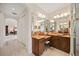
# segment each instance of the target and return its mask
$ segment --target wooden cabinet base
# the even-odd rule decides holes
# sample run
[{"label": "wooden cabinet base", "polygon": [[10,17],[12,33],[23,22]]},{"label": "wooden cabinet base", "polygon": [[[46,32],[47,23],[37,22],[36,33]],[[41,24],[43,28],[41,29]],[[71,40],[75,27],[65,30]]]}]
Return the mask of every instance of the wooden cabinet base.
[{"label": "wooden cabinet base", "polygon": [[60,50],[64,51],[68,53],[70,52],[70,38],[63,37],[59,37],[55,36],[57,37],[53,36],[52,37],[50,41],[50,46],[54,47]]},{"label": "wooden cabinet base", "polygon": [[[69,53],[70,51],[70,36],[68,35],[62,35],[64,36],[54,34],[52,35],[45,36],[39,35],[41,36],[36,36],[36,35],[32,37],[32,53],[37,56],[38,56],[42,55],[45,49],[45,48],[44,44],[47,39],[48,41],[49,39],[50,43],[49,45],[56,48],[66,52]],[[49,36],[50,36],[50,37],[49,38]]]},{"label": "wooden cabinet base", "polygon": [[42,54],[44,50],[44,39],[39,40],[35,39],[32,39],[32,53],[37,56],[43,55]]}]

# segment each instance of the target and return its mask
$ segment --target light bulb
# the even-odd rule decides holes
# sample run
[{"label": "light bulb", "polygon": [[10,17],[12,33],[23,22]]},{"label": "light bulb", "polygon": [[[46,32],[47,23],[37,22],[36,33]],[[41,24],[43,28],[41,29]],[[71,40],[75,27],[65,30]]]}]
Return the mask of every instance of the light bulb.
[{"label": "light bulb", "polygon": [[65,15],[61,14],[60,17],[63,17]]},{"label": "light bulb", "polygon": [[54,20],[50,20],[50,22],[54,22]]},{"label": "light bulb", "polygon": [[57,18],[57,16],[54,16],[54,18]]},{"label": "light bulb", "polygon": [[59,18],[61,16],[57,15],[56,17]]},{"label": "light bulb", "polygon": [[69,13],[64,13],[64,16],[67,16],[68,14]]},{"label": "light bulb", "polygon": [[43,15],[40,13],[38,13],[38,17],[41,17]]}]

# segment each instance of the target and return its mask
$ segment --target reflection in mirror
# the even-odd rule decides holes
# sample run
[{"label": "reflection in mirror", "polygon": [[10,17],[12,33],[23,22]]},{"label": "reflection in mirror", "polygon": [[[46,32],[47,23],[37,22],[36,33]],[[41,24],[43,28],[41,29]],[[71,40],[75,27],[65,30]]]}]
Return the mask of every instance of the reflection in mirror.
[{"label": "reflection in mirror", "polygon": [[53,19],[49,20],[51,19],[41,18],[36,17],[38,18],[34,18],[34,15],[32,18],[32,33],[39,32],[54,32],[65,33],[69,33],[70,27],[70,20],[68,20],[68,17],[70,16],[64,17],[66,18]]},{"label": "reflection in mirror", "polygon": [[67,23],[60,23],[59,27],[60,25],[60,31],[63,30],[61,31],[67,33],[68,31],[68,27],[69,27]]},{"label": "reflection in mirror", "polygon": [[45,20],[45,28],[46,32],[53,32],[55,29],[55,24],[54,20]]},{"label": "reflection in mirror", "polygon": [[38,17],[32,16],[32,34],[36,33],[37,32],[45,32],[45,18]]},{"label": "reflection in mirror", "polygon": [[50,20],[49,24],[49,28],[51,32],[54,32],[55,30],[55,21],[54,20]]}]

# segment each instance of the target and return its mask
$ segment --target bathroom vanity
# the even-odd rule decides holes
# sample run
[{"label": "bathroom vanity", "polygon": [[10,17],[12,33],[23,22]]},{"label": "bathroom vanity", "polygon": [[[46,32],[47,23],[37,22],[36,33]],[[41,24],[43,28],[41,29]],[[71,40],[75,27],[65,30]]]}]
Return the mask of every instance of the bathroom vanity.
[{"label": "bathroom vanity", "polygon": [[38,56],[43,54],[43,53],[45,49],[45,45],[44,44],[46,40],[49,40],[50,41],[49,46],[52,47],[56,48],[65,52],[69,53],[70,51],[70,36],[68,35],[63,35],[60,33],[55,33],[51,32],[46,35],[33,35],[32,38],[32,50],[33,54]]}]

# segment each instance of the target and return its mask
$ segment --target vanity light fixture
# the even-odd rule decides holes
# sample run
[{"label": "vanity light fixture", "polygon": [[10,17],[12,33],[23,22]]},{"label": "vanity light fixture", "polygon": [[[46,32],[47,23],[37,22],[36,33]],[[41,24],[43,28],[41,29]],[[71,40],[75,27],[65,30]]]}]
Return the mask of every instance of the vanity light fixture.
[{"label": "vanity light fixture", "polygon": [[64,15],[65,14],[61,14],[60,17],[63,17]]},{"label": "vanity light fixture", "polygon": [[54,16],[54,19],[58,18],[56,17],[58,16]]},{"label": "vanity light fixture", "polygon": [[64,16],[68,16],[68,13],[64,13]]},{"label": "vanity light fixture", "polygon": [[54,22],[54,20],[50,20],[50,22]]},{"label": "vanity light fixture", "polygon": [[60,16],[58,15],[55,17],[60,18]]},{"label": "vanity light fixture", "polygon": [[53,17],[55,18],[53,19],[60,18],[60,17],[61,16],[57,15]]},{"label": "vanity light fixture", "polygon": [[62,17],[65,17],[69,15],[71,13],[66,12],[68,13],[63,13],[59,15],[57,15],[53,17],[54,19]]},{"label": "vanity light fixture", "polygon": [[41,13],[38,13],[38,17],[42,18],[46,18],[46,16]]},{"label": "vanity light fixture", "polygon": [[44,20],[39,20],[36,22],[40,22],[38,23],[43,22],[44,22]]},{"label": "vanity light fixture", "polygon": [[42,18],[46,18],[46,16],[44,15],[42,15]]},{"label": "vanity light fixture", "polygon": [[43,15],[40,13],[38,13],[38,17],[41,17]]}]

